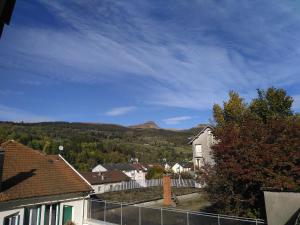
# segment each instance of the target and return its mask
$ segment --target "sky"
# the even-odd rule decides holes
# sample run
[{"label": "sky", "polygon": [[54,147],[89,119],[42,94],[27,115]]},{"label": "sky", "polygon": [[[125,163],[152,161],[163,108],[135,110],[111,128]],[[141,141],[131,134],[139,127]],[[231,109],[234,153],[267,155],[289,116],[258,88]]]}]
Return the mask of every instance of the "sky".
[{"label": "sky", "polygon": [[237,91],[248,102],[255,96],[257,87],[265,89],[271,86],[285,89],[294,99],[293,111],[300,112],[300,1],[275,1],[255,0],[251,1],[215,0],[126,0],[17,0],[11,23],[4,31],[0,44],[0,120],[36,122],[43,121],[74,121],[131,125],[151,120],[165,128],[189,128],[201,123],[208,123],[212,117],[212,107],[214,103],[220,104],[228,99],[228,92],[232,90]]}]

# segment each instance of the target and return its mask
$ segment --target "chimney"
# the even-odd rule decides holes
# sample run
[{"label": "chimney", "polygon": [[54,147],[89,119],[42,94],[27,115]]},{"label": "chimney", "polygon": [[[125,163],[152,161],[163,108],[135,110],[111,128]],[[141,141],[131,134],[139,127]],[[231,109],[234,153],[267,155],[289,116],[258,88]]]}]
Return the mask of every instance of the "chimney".
[{"label": "chimney", "polygon": [[0,193],[2,190],[2,179],[3,173],[4,159],[4,153],[5,153],[3,149],[1,147],[0,149]]},{"label": "chimney", "polygon": [[171,179],[169,175],[165,175],[163,178],[163,205],[166,206],[170,206],[172,202],[171,195]]}]

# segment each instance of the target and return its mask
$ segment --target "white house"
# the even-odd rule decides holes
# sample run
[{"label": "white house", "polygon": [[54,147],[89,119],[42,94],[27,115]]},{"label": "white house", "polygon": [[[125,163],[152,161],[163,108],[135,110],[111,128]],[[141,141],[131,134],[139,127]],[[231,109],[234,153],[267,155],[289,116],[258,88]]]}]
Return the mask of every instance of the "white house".
[{"label": "white house", "polygon": [[117,170],[112,170],[114,171],[96,172],[87,172],[81,173],[84,178],[91,184],[94,190],[95,194],[99,194],[114,190],[116,190],[122,186],[122,182],[130,181],[130,178],[122,172]]},{"label": "white house", "polygon": [[93,172],[105,172],[108,170],[105,168],[100,164],[99,164],[93,168],[92,171]]},{"label": "white house", "polygon": [[192,170],[193,168],[193,163],[192,162],[189,162],[185,163],[181,163],[181,165],[183,168],[183,172],[188,172]]},{"label": "white house", "polygon": [[32,149],[14,141],[9,141],[1,144],[0,161],[0,225],[66,225],[70,220],[77,225],[82,225],[84,220],[83,216],[86,209],[85,199],[88,198],[92,190],[90,185],[61,155],[45,155],[38,151]]},{"label": "white house", "polygon": [[146,168],[144,167],[139,163],[112,163],[108,164],[98,165],[91,171],[96,172],[115,171],[120,171],[124,173],[126,175],[132,180],[139,182],[144,182],[145,180],[146,172]]},{"label": "white house", "polygon": [[211,149],[212,145],[216,143],[216,142],[212,134],[212,127],[210,126],[206,126],[194,137],[190,140],[190,142],[188,143],[192,145],[194,169],[200,168],[206,163],[210,164],[214,164],[213,157],[212,159]]},{"label": "white house", "polygon": [[177,163],[175,163],[171,168],[172,171],[177,174],[177,173],[181,173],[184,172],[184,168],[181,164]]}]

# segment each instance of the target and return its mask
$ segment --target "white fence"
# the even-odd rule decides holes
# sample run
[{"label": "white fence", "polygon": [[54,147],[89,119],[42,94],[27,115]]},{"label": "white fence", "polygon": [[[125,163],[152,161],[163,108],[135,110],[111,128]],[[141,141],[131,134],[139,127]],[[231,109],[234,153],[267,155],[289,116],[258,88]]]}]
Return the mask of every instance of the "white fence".
[{"label": "white fence", "polygon": [[[150,179],[152,180],[135,181],[121,182],[116,184],[112,184],[110,185],[106,184],[106,188],[102,189],[101,193],[108,192],[121,191],[133,189],[142,188],[153,187],[160,186],[164,185],[162,179]],[[188,187],[199,188],[200,186],[192,179],[171,179],[172,186],[175,187]],[[95,190],[96,193],[99,192],[98,186]]]}]

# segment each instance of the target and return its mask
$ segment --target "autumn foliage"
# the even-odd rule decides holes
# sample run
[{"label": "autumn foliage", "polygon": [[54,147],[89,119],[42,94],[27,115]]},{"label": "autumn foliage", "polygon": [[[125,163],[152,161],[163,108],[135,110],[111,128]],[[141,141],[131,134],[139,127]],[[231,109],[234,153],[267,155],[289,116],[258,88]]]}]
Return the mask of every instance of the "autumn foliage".
[{"label": "autumn foliage", "polygon": [[[214,135],[218,142],[213,148],[213,156],[215,161],[215,165],[205,167],[201,174],[206,184],[211,197],[215,202],[219,212],[245,216],[264,217],[264,203],[263,194],[261,190],[262,187],[268,187],[281,189],[300,190],[300,120],[299,116],[293,114],[291,110],[291,104],[281,101],[294,101],[289,97],[285,93],[282,89],[269,88],[267,92],[259,91],[259,105],[258,99],[254,99],[249,105],[244,103],[243,99],[239,97],[237,93],[231,92],[229,101],[224,103],[223,108],[218,105],[214,106],[214,113],[216,124]],[[275,99],[270,98],[266,102],[263,95],[268,93],[275,94]],[[269,107],[270,104],[274,104],[279,107]],[[263,105],[263,112],[258,108]],[[268,110],[274,110],[269,113]]]}]

